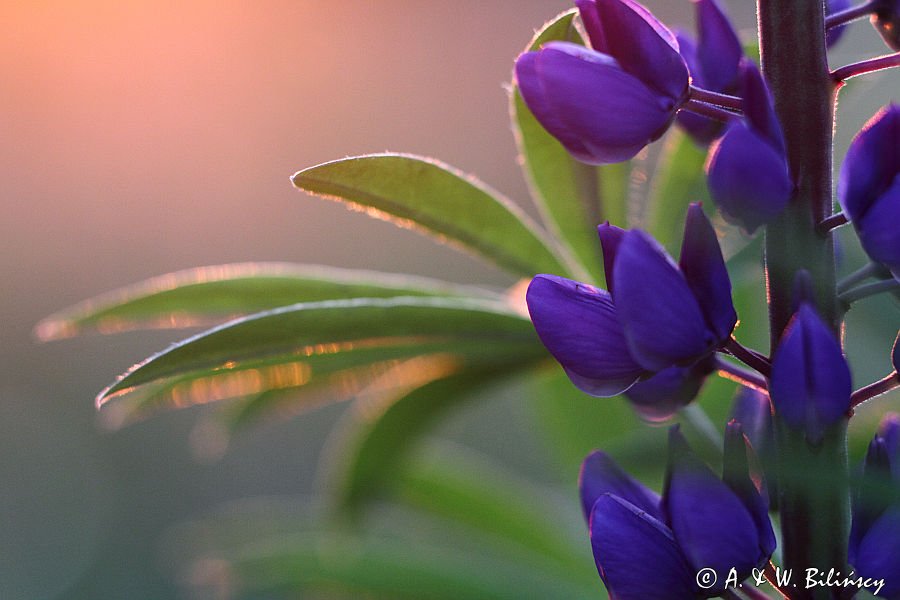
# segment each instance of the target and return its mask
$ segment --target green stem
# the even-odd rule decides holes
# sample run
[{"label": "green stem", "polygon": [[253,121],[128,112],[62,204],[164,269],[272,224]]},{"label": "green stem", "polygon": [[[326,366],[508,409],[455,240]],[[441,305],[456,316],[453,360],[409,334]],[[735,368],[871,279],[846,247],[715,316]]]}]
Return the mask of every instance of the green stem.
[{"label": "green stem", "polygon": [[837,292],[842,293],[848,290],[854,285],[863,281],[875,275],[879,270],[879,264],[872,262],[870,262],[852,273],[837,283]]},{"label": "green stem", "polygon": [[[767,227],[765,263],[769,306],[771,347],[773,352],[793,313],[792,291],[797,273],[805,269],[812,279],[815,305],[836,333],[841,323],[835,292],[834,244],[830,233],[817,230],[817,225],[832,214],[832,137],[835,85],[831,80],[825,49],[824,3],[820,0],[758,0],[761,56],[763,71],[774,97],[776,111],[784,130],[789,164],[795,187],[791,202],[781,217]],[[800,572],[813,568],[846,572],[846,552],[849,529],[849,496],[846,450],[846,420],[836,425],[816,447],[809,444],[803,432],[789,429],[776,414],[778,430],[779,507],[783,526],[782,549],[785,567]],[[790,591],[793,599],[829,599],[839,597],[841,590],[824,588],[804,589],[799,587]],[[826,481],[809,477],[809,472],[821,476],[822,472],[830,474]]]},{"label": "green stem", "polygon": [[893,279],[880,281],[871,283],[854,288],[840,294],[838,298],[842,303],[848,306],[859,300],[886,292],[900,289],[900,282]]},{"label": "green stem", "polygon": [[714,448],[718,453],[722,451],[724,444],[723,436],[718,428],[701,406],[696,403],[692,403],[683,408],[681,411],[682,416],[685,420],[695,431],[703,436],[713,449]]}]

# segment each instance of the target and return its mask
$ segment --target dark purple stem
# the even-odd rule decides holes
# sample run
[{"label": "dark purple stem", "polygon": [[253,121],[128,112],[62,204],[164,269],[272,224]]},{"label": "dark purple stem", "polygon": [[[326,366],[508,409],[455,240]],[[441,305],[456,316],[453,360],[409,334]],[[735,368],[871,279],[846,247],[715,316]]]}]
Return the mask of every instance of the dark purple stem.
[{"label": "dark purple stem", "polygon": [[900,52],[850,64],[836,70],[831,73],[831,77],[835,82],[840,83],[857,76],[900,66]]},{"label": "dark purple stem", "polygon": [[843,25],[868,15],[875,11],[877,1],[871,0],[859,5],[845,9],[841,11],[832,14],[826,17],[825,24],[826,30]]},{"label": "dark purple stem", "polygon": [[691,98],[688,102],[683,105],[682,110],[686,110],[718,121],[727,122],[740,116],[740,114],[721,107]]},{"label": "dark purple stem", "polygon": [[842,211],[841,213],[834,214],[819,222],[817,229],[819,233],[823,235],[832,230],[848,223],[850,221]]},{"label": "dark purple stem", "polygon": [[716,368],[719,372],[720,376],[761,392],[767,393],[768,389],[768,385],[766,379],[755,372],[746,369],[730,362],[717,356],[716,359]]},{"label": "dark purple stem", "polygon": [[900,386],[900,375],[895,371],[882,379],[857,390],[851,396],[851,407],[854,408],[867,401],[890,391]]},{"label": "dark purple stem", "polygon": [[743,102],[742,98],[716,92],[702,88],[690,86],[690,98],[702,102],[730,109],[736,111],[743,111]]},{"label": "dark purple stem", "polygon": [[732,336],[723,347],[728,353],[766,377],[771,376],[771,361],[759,353],[744,346]]}]

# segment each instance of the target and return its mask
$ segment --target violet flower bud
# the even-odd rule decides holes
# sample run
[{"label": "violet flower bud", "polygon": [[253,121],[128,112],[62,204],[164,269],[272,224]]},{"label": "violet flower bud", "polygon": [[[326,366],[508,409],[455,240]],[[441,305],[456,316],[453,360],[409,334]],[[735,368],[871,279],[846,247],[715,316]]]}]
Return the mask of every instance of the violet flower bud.
[{"label": "violet flower bud", "polygon": [[750,233],[775,219],[786,207],[794,187],[789,171],[783,134],[775,114],[770,93],[760,73],[753,63],[744,60],[741,65],[745,117],[733,119],[728,125],[722,138],[711,147],[707,163],[708,185],[712,199],[726,220],[741,227]]},{"label": "violet flower bud", "polygon": [[900,51],[900,0],[880,0],[877,4],[874,14],[872,16],[871,21],[880,34],[886,44],[892,49],[896,51]]},{"label": "violet flower bud", "polygon": [[[743,49],[735,31],[716,0],[695,0],[695,5],[698,36],[696,41],[682,32],[676,33],[680,51],[689,69],[692,81],[692,85],[719,93],[730,94],[738,94],[740,88],[739,67],[743,54]],[[687,111],[679,111],[676,121],[698,144],[707,145],[719,135],[722,129],[721,122]]]},{"label": "violet flower bud", "polygon": [[700,588],[695,580],[699,569],[712,568],[723,574],[735,567],[740,581],[768,560],[776,545],[768,515],[765,497],[754,485],[747,470],[746,449],[739,426],[727,432],[726,461],[730,468],[723,481],[695,456],[676,427],[670,429],[670,455],[665,492],[662,498],[625,474],[602,452],[595,452],[586,459],[581,471],[580,488],[583,507],[590,507],[589,528],[596,566],[611,596],[620,600],[660,598],[690,598],[715,596],[723,592],[724,579],[711,589]]},{"label": "violet flower bud", "polygon": [[645,8],[632,0],[576,0],[593,49],[565,42],[550,42],[537,51],[522,54],[516,61],[516,79],[524,101],[540,123],[578,159],[591,165],[627,161],[667,130],[680,106],[688,99],[689,75],[674,35]]},{"label": "violet flower bud", "polygon": [[769,391],[776,412],[790,428],[805,432],[807,441],[812,444],[818,444],[823,439],[826,429],[847,416],[850,409],[851,381],[850,371],[838,341],[810,304],[804,303],[795,314],[783,333],[773,357]]},{"label": "violet flower bud", "polygon": [[884,418],[878,432],[870,444],[853,501],[853,516],[848,548],[848,560],[860,577],[883,581],[883,588],[878,591],[878,596],[894,600],[900,598],[900,581],[895,576],[900,570],[900,456],[898,452],[898,431],[900,427],[900,416],[888,413]]},{"label": "violet flower bud", "polygon": [[838,199],[845,213],[854,226],[864,249],[872,260],[883,264],[890,269],[896,279],[900,276],[900,228],[896,227],[900,219],[900,106],[893,104],[885,107],[868,122],[853,140],[842,166],[838,187]]},{"label": "violet flower bud", "polygon": [[553,275],[538,275],[531,281],[526,296],[530,316],[540,339],[579,389],[594,396],[611,396],[623,392],[639,380],[674,366],[687,367],[710,355],[730,336],[737,319],[731,297],[731,285],[714,230],[699,205],[695,203],[688,210],[680,265],[676,265],[661,246],[647,234],[638,230],[625,231],[607,224],[599,228],[607,271],[608,291]]},{"label": "violet flower bud", "polygon": [[648,379],[636,383],[624,392],[636,414],[647,421],[657,423],[668,420],[680,409],[687,405],[697,397],[707,377],[715,371],[715,355],[710,355],[687,367],[672,366],[659,372]]},{"label": "violet flower bud", "polygon": [[[851,0],[827,0],[826,5],[826,16],[837,13],[850,8],[851,4]],[[826,30],[826,44],[829,48],[837,43],[843,35],[846,25],[842,25]]]}]

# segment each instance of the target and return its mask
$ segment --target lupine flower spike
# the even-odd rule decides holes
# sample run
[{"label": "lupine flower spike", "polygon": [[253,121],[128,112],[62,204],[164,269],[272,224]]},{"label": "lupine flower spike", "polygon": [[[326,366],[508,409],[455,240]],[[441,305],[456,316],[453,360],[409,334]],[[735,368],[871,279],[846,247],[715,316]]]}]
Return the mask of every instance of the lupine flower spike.
[{"label": "lupine flower spike", "polygon": [[853,140],[842,166],[838,188],[838,197],[843,210],[854,226],[864,249],[872,260],[883,264],[889,268],[896,278],[900,277],[900,229],[897,225],[900,221],[900,106],[892,104],[884,108],[869,121]]},{"label": "lupine flower spike", "polygon": [[793,187],[787,163],[784,137],[775,113],[767,86],[755,65],[745,60],[741,65],[745,116],[731,120],[722,138],[711,148],[707,164],[709,190],[713,200],[725,219],[751,233],[779,216],[789,201]]},{"label": "lupine flower spike", "polygon": [[676,426],[670,430],[669,460],[664,494],[661,498],[625,473],[604,453],[596,451],[585,460],[580,477],[581,501],[589,521],[590,536],[597,569],[611,595],[619,600],[711,597],[723,593],[724,580],[708,589],[698,586],[696,574],[701,569],[712,568],[724,573],[734,568],[740,581],[768,560],[775,547],[775,539],[768,516],[765,491],[754,484],[749,474],[748,449],[739,425],[733,422],[726,431],[725,470],[722,480],[694,455]]},{"label": "lupine flower spike", "polygon": [[[698,35],[696,41],[682,31],[675,32],[680,51],[688,66],[693,86],[719,93],[733,95],[740,92],[739,67],[743,54],[742,46],[731,24],[716,0],[695,0],[695,7]],[[677,114],[677,122],[698,144],[707,145],[721,133],[723,122],[691,112],[682,110]]]},{"label": "lupine flower spike", "polygon": [[644,147],[661,136],[671,124],[679,107],[688,100],[689,84],[688,69],[679,52],[674,35],[645,8],[633,0],[578,0],[577,5],[593,49],[562,42],[548,43],[539,50],[521,55],[516,62],[516,79],[524,101],[540,123],[578,159],[591,164],[615,163],[630,159]]},{"label": "lupine flower spike", "polygon": [[[680,264],[675,263],[655,240],[640,230],[626,231],[607,224],[599,226],[599,233],[603,250],[608,291],[553,275],[537,275],[530,284],[526,296],[529,312],[540,339],[565,370],[574,384],[587,393],[597,396],[611,396],[625,391],[639,380],[673,367],[686,368],[708,357],[729,338],[737,319],[731,298],[731,285],[714,231],[698,203],[688,210]],[[661,402],[668,405],[686,403],[676,372],[673,386],[658,380],[653,384],[679,391],[677,402]],[[705,364],[682,372],[686,378],[702,377],[709,367]],[[690,383],[687,389],[700,388]]]}]

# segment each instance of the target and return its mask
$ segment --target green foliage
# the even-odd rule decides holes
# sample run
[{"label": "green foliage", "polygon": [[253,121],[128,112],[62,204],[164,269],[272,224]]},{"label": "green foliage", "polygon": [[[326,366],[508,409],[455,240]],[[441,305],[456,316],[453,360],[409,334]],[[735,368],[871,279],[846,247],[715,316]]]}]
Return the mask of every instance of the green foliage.
[{"label": "green foliage", "polygon": [[433,159],[397,154],[381,154],[348,158],[326,163],[300,171],[291,179],[298,188],[325,198],[341,201],[372,216],[393,222],[400,226],[421,229],[482,256],[517,275],[529,277],[536,272],[570,273],[552,240],[516,205],[474,178]]}]

